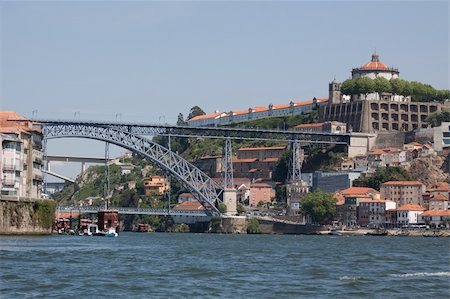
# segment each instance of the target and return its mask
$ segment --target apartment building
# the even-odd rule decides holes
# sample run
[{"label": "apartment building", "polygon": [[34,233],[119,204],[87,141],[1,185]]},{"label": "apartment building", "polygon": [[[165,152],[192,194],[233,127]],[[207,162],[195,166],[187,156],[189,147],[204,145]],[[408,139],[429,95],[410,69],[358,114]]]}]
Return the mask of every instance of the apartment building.
[{"label": "apartment building", "polygon": [[423,206],[423,195],[426,191],[426,187],[421,182],[415,181],[391,181],[382,184],[380,190],[381,195],[381,199],[387,200],[391,200],[396,202],[397,206],[401,206],[409,204],[414,204],[418,205]]},{"label": "apartment building", "polygon": [[41,198],[42,193],[43,173],[42,175],[43,161],[42,143],[43,137],[41,130],[38,125],[18,114],[10,111],[0,111],[0,140],[1,144],[0,157],[0,182],[2,195],[35,198]]}]

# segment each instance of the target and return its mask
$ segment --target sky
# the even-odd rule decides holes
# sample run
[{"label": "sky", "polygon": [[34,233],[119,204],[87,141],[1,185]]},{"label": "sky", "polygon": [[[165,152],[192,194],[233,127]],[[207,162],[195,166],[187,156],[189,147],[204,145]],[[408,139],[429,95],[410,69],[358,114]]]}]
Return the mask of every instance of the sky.
[{"label": "sky", "polygon": [[[328,83],[335,78],[340,81],[349,78],[351,69],[369,61],[375,49],[383,63],[399,69],[401,78],[428,83],[439,89],[449,88],[449,1],[441,1],[180,1],[0,1],[0,110],[13,110],[27,117],[60,119],[115,120],[155,123],[175,123],[179,112],[187,116],[191,107],[198,104],[207,114],[218,110],[225,111],[328,96]],[[49,153],[101,156],[104,148],[99,142],[81,143],[76,140],[49,141]],[[122,150],[114,149],[112,153],[118,154]]]}]

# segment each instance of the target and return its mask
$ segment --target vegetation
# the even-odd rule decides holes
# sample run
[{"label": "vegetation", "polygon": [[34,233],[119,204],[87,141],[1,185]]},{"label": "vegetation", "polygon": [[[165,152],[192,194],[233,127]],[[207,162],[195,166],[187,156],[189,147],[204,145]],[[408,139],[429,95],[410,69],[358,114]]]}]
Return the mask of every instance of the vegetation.
[{"label": "vegetation", "polygon": [[333,198],[331,193],[316,191],[317,192],[308,193],[302,200],[302,209],[305,213],[311,217],[313,223],[326,223],[330,222],[336,210],[335,203],[336,205],[337,200]]},{"label": "vegetation", "polygon": [[195,106],[190,109],[190,112],[187,119],[189,120],[193,118],[194,117],[202,115],[203,115],[207,114],[198,106]]},{"label": "vegetation", "polygon": [[210,225],[211,231],[215,232],[219,231],[221,224],[221,217],[213,217],[211,220]]},{"label": "vegetation", "polygon": [[47,229],[51,228],[55,222],[55,211],[56,205],[54,201],[52,200],[36,200],[33,205],[33,209],[35,214],[37,217],[37,222],[43,227]]},{"label": "vegetation", "polygon": [[224,203],[220,203],[218,208],[221,213],[223,214],[227,213],[227,207]]},{"label": "vegetation", "polygon": [[247,233],[250,234],[257,234],[261,233],[260,223],[259,223],[258,219],[254,218],[250,218],[248,221],[247,228]]},{"label": "vegetation", "polygon": [[237,211],[238,215],[240,215],[244,213],[245,213],[245,209],[243,205],[239,203],[237,205]]},{"label": "vegetation", "polygon": [[361,179],[362,178],[358,179],[353,182],[353,186],[365,187],[369,187],[379,191],[381,184],[382,184],[388,181],[407,181],[411,180],[411,176],[409,174],[405,169],[401,167],[395,166],[396,167],[391,167],[377,168],[373,176]]},{"label": "vegetation", "polygon": [[388,80],[379,76],[375,79],[371,79],[367,77],[361,77],[356,79],[349,79],[343,82],[341,89],[342,93],[347,95],[362,94],[366,94],[375,92],[380,93],[386,92],[396,94],[396,95],[411,96],[413,101],[438,101],[442,102],[447,99],[450,99],[450,90],[436,90],[431,85],[413,81],[408,81],[400,79],[394,79]]},{"label": "vegetation", "polygon": [[432,127],[436,127],[440,126],[442,122],[450,122],[450,111],[448,110],[442,110],[441,112],[437,112],[430,114],[427,118],[426,122],[432,126]]}]

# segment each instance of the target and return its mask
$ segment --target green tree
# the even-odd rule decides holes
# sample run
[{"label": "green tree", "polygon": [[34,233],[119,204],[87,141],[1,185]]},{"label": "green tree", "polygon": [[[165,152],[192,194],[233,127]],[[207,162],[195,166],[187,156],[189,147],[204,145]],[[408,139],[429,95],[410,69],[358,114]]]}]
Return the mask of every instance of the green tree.
[{"label": "green tree", "polygon": [[336,205],[337,200],[333,198],[331,193],[316,191],[317,192],[308,193],[302,200],[302,209],[305,213],[311,217],[313,223],[328,223],[331,221],[336,209],[335,205]]},{"label": "green tree", "polygon": [[378,77],[373,80],[375,85],[375,90],[379,95],[381,99],[381,93],[388,93],[392,92],[392,87],[390,81],[383,77]]},{"label": "green tree", "polygon": [[360,77],[355,80],[355,90],[357,94],[363,94],[367,95],[367,94],[375,92],[375,85],[374,80],[367,77]]},{"label": "green tree", "polygon": [[248,221],[247,228],[247,233],[250,234],[257,234],[261,233],[260,223],[259,223],[258,219],[254,218],[250,218]]},{"label": "green tree", "polygon": [[343,82],[341,88],[341,92],[346,95],[352,95],[356,93],[355,90],[355,80],[353,79],[348,79]]},{"label": "green tree", "polygon": [[240,215],[244,213],[245,213],[245,209],[243,205],[239,203],[238,205],[237,203],[237,213]]},{"label": "green tree", "polygon": [[227,212],[227,207],[224,203],[220,203],[218,208],[221,213],[224,214]]},{"label": "green tree", "polygon": [[406,85],[406,81],[398,78],[394,79],[392,79],[390,80],[390,84],[392,89],[392,93],[396,95],[403,95],[404,91],[405,93]]},{"label": "green tree", "polygon": [[177,124],[178,126],[182,126],[186,125],[186,123],[184,119],[184,115],[181,113],[179,113],[177,119]]},{"label": "green tree", "polygon": [[193,118],[194,117],[202,115],[203,115],[207,114],[198,106],[195,106],[190,109],[190,112],[187,119],[189,120]]},{"label": "green tree", "polygon": [[282,156],[277,162],[275,170],[273,174],[273,177],[274,181],[283,183],[286,182],[289,168],[289,164],[290,158],[292,155],[292,150],[291,152],[290,150],[285,152]]},{"label": "green tree", "polygon": [[372,188],[376,190],[380,190],[380,186],[384,183],[390,181],[407,181],[411,180],[411,177],[405,169],[401,167],[395,166],[393,167],[390,166],[382,168],[377,168],[373,176],[362,179],[358,179],[353,182],[353,186],[363,187],[367,187]]},{"label": "green tree", "polygon": [[441,125],[442,122],[450,122],[450,111],[448,110],[443,110],[440,112],[436,112],[429,115],[426,120],[428,124],[429,124],[433,127],[437,127]]}]

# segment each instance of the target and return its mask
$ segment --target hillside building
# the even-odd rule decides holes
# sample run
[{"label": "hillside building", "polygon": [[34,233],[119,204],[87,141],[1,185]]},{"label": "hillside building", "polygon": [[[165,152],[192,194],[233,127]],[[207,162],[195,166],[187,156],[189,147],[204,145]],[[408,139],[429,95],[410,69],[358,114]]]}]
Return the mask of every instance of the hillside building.
[{"label": "hillside building", "polygon": [[[428,125],[426,121],[427,116],[442,109],[441,104],[432,102],[412,102],[410,97],[406,97],[389,93],[380,93],[356,94],[349,97],[341,92],[342,83],[333,80],[329,85],[329,98],[328,105],[324,105],[320,107],[320,116],[323,121],[338,121],[347,123],[350,131],[361,132],[396,131],[411,131],[420,128],[426,128]],[[374,79],[378,77],[382,77],[389,80],[399,78],[399,70],[388,66],[380,61],[378,54],[373,54],[371,61],[358,68],[352,69],[352,79],[363,77],[368,77]]]},{"label": "hillside building", "polygon": [[0,182],[2,195],[32,198],[41,198],[42,194],[43,172],[42,174],[43,162],[42,142],[43,136],[41,130],[36,124],[14,112],[6,111],[0,112],[0,140],[1,144],[0,157]]},{"label": "hillside building", "polygon": [[423,206],[423,195],[426,191],[426,187],[421,182],[415,181],[390,181],[382,184],[380,188],[381,198],[385,200],[390,200],[396,202],[397,206],[401,206],[409,204],[413,204]]}]

